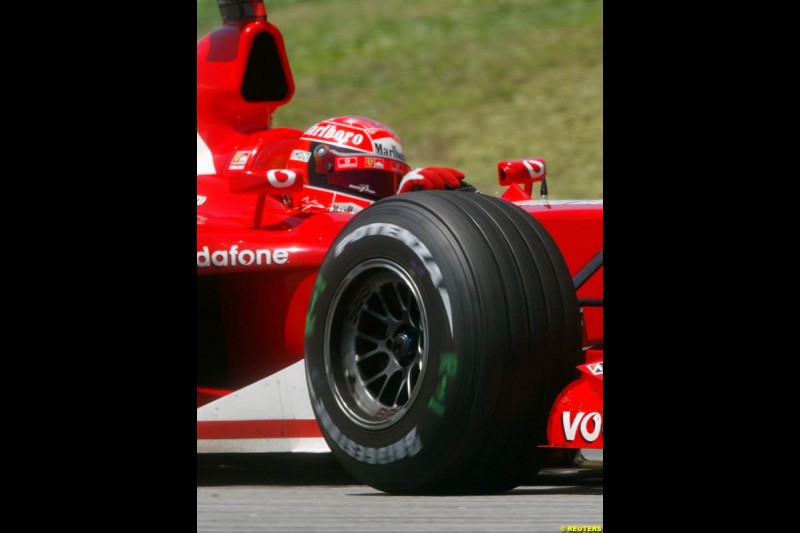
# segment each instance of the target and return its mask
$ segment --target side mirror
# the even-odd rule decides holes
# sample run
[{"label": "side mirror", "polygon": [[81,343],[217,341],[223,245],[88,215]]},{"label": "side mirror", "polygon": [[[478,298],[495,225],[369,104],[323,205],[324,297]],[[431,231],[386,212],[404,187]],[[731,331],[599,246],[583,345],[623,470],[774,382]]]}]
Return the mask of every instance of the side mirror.
[{"label": "side mirror", "polygon": [[277,169],[261,169],[263,170],[231,171],[224,172],[222,176],[228,179],[230,191],[234,193],[265,193],[271,195],[281,195],[302,191],[304,180],[303,172],[299,170]]},{"label": "side mirror", "polygon": [[534,182],[542,181],[546,176],[546,168],[545,161],[540,158],[530,158],[526,159],[505,161],[498,162],[498,172],[499,184],[502,186],[509,186],[516,183],[517,184],[527,185],[528,191]]}]

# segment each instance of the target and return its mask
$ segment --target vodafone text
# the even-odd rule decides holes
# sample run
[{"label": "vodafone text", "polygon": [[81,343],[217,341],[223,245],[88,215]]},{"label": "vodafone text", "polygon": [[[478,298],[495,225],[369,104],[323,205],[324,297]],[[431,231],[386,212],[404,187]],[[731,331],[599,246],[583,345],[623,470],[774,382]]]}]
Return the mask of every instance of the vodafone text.
[{"label": "vodafone text", "polygon": [[197,251],[197,268],[218,267],[243,266],[279,264],[283,264],[287,262],[289,258],[289,250],[280,248],[272,250],[270,249],[260,249],[252,250],[244,248],[239,250],[238,245],[234,245],[227,249],[210,251],[208,246],[203,246],[202,249]]},{"label": "vodafone text", "polygon": [[575,440],[577,432],[580,431],[580,434],[584,441],[589,442],[595,442],[602,432],[602,415],[598,412],[594,411],[587,414],[581,411],[574,415],[569,411],[562,412],[562,424],[566,440],[570,442]]}]

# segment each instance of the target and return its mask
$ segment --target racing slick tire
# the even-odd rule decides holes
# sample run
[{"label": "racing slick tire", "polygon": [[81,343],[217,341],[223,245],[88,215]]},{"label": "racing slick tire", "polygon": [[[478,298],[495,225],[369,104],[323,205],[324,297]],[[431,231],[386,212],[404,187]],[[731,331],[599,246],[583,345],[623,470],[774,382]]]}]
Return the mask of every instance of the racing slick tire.
[{"label": "racing slick tire", "polygon": [[563,257],[549,233],[531,215],[505,200],[476,193],[445,191],[420,191],[385,198],[359,213],[344,227],[325,256],[315,283],[306,320],[305,361],[312,406],[325,440],[343,468],[360,481],[384,492],[404,494],[456,494],[504,492],[520,484],[540,470],[548,413],[558,393],[578,376],[581,353],[580,317],[574,286]]}]

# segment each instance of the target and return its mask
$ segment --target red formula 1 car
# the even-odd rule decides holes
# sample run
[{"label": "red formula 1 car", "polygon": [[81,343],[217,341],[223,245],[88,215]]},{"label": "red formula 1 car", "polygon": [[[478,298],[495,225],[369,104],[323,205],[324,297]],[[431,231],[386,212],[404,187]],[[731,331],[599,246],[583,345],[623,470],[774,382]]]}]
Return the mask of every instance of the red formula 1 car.
[{"label": "red formula 1 car", "polygon": [[500,198],[484,195],[469,186],[394,194],[396,182],[384,191],[377,182],[318,182],[320,169],[381,168],[395,180],[408,170],[394,133],[364,119],[331,119],[304,130],[271,127],[273,112],[293,98],[294,84],[280,31],[269,22],[262,1],[218,0],[224,24],[197,43],[197,452],[205,453],[332,452],[350,474],[379,490],[400,493],[503,492],[531,478],[553,454],[573,463],[602,452],[603,382],[602,201],[550,201],[531,197],[534,182],[545,183],[545,162],[532,158],[498,162],[499,183],[507,188]]}]

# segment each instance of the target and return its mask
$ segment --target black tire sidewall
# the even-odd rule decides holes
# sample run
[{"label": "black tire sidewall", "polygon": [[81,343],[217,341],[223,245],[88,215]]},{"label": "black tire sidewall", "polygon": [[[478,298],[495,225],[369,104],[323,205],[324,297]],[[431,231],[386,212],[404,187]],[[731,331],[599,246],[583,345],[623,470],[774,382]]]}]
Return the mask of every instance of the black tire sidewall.
[{"label": "black tire sidewall", "polygon": [[[424,473],[431,479],[417,479],[418,484],[424,485],[444,475],[448,467],[441,462],[457,448],[468,417],[469,382],[472,362],[463,358],[451,330],[450,320],[440,290],[449,291],[452,306],[454,283],[463,275],[446,263],[434,257],[441,244],[438,230],[402,216],[388,216],[385,211],[380,219],[365,216],[351,222],[339,235],[320,269],[315,287],[314,304],[308,313],[314,327],[306,332],[306,361],[311,399],[330,449],[350,472],[384,491],[407,485],[409,472]],[[353,267],[371,259],[384,259],[392,262],[407,274],[417,286],[426,311],[428,336],[427,360],[418,395],[402,419],[386,430],[370,431],[355,425],[339,409],[328,382],[324,358],[326,337],[325,328],[337,288]],[[396,236],[360,234],[376,228]],[[452,357],[456,359],[457,373],[451,373]],[[444,395],[440,391],[443,377],[446,381]]]}]

